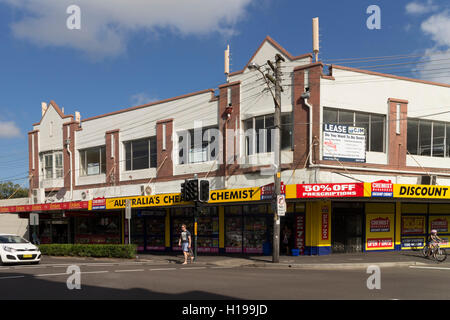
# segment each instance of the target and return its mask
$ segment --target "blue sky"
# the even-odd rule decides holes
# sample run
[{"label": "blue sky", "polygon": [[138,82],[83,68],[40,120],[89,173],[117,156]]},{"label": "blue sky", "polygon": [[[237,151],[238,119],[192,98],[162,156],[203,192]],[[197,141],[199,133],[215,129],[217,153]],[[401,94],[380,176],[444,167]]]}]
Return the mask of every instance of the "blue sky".
[{"label": "blue sky", "polygon": [[[435,0],[384,1],[346,0],[342,1],[234,0],[150,0],[0,0],[0,149],[0,181],[11,179],[18,183],[26,182],[28,167],[27,132],[32,129],[32,124],[40,120],[40,102],[54,100],[70,115],[79,110],[84,118],[155,100],[163,99],[195,91],[216,87],[226,81],[223,72],[223,51],[229,42],[231,48],[232,60],[231,71],[241,70],[267,34],[294,55],[311,52],[311,18],[320,16],[321,61],[343,58],[385,56],[407,54],[442,53],[443,57],[450,58],[450,15],[448,2]],[[81,8],[81,30],[69,30],[65,27],[68,15],[65,10],[72,3]],[[365,24],[369,15],[365,10],[374,3],[381,8],[381,30],[369,30]],[[388,72],[450,83],[449,77],[437,79],[434,73],[409,72],[409,67]],[[375,63],[369,63],[351,66],[367,66]]]}]

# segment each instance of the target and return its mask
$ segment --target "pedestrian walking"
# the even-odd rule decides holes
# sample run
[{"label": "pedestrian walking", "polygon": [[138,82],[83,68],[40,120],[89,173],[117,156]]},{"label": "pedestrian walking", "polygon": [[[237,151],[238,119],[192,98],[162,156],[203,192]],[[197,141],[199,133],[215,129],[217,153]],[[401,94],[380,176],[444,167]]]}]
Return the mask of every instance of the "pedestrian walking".
[{"label": "pedestrian walking", "polygon": [[192,241],[191,233],[188,231],[185,224],[184,223],[181,227],[181,232],[179,240],[179,246],[181,246],[184,256],[184,262],[181,264],[187,264],[188,259],[190,256],[190,260],[192,264],[194,258],[191,247]]}]

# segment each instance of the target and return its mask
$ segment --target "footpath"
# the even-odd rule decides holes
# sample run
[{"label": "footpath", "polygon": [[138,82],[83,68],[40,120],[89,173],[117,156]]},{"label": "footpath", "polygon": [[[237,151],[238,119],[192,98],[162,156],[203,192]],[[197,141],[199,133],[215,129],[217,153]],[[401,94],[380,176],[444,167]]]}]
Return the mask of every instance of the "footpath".
[{"label": "footpath", "polygon": [[[450,267],[450,258],[444,262],[440,263],[423,257],[420,251],[397,252],[372,252],[360,253],[334,254],[322,256],[280,256],[280,263],[272,263],[272,256],[237,256],[199,255],[194,264],[219,267],[246,267],[261,268],[290,269],[288,268],[301,269],[330,270],[366,268],[371,265],[376,265],[380,267],[388,267],[437,265]],[[180,264],[183,260],[183,255],[181,253],[172,255],[154,254],[139,254],[135,261],[169,263]]]}]

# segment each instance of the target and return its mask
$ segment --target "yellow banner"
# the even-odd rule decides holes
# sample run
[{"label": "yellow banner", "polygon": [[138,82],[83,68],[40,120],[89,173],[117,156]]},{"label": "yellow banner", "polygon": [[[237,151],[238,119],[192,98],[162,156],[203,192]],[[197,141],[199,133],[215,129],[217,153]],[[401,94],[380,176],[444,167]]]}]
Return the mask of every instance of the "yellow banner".
[{"label": "yellow banner", "polygon": [[422,198],[443,199],[450,199],[450,186],[422,185],[414,185],[394,184],[393,189],[393,196],[399,198],[419,198],[424,199]]},{"label": "yellow banner", "polygon": [[215,190],[210,192],[210,199],[208,203],[215,203],[232,202],[251,201],[255,201],[260,200],[261,196],[260,195],[261,192],[259,186],[254,188],[248,188],[224,190]]},{"label": "yellow banner", "polygon": [[176,194],[163,194],[148,196],[128,197],[120,198],[116,198],[106,199],[106,209],[120,209],[126,207],[126,200],[129,199],[131,200],[131,207],[139,207],[166,206],[173,205],[192,204],[189,202],[182,202],[180,193]]}]

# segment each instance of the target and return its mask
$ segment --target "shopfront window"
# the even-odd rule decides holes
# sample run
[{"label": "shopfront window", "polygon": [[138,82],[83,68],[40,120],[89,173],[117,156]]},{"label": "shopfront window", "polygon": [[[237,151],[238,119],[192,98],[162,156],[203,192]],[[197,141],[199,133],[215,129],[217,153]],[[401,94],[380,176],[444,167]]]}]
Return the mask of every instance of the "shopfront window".
[{"label": "shopfront window", "polygon": [[116,244],[121,243],[121,217],[120,213],[96,213],[89,216],[76,216],[74,220],[75,222],[75,243],[108,244]]},{"label": "shopfront window", "polygon": [[95,175],[102,174],[106,173],[106,150],[105,145],[101,147],[97,147],[81,150],[80,151],[81,173],[82,176],[91,175]]},{"label": "shopfront window", "polygon": [[225,251],[228,253],[242,253],[243,247],[243,231],[242,227],[243,225],[242,206],[226,206],[225,209]]}]

